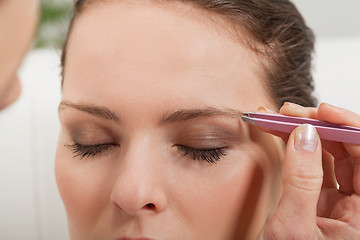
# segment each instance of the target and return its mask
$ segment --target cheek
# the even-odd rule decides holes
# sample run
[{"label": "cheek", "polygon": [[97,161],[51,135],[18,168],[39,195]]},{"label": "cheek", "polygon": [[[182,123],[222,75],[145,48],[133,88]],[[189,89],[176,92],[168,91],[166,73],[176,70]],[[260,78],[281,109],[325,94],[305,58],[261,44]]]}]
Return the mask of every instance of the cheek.
[{"label": "cheek", "polygon": [[65,151],[63,145],[59,144],[56,156],[55,168],[56,180],[58,188],[67,212],[70,229],[85,229],[90,226],[93,226],[95,220],[100,218],[101,212],[106,204],[109,200],[110,191],[106,191],[106,171],[97,171],[97,169],[104,169],[99,166],[95,166],[95,162],[88,159],[81,160],[73,157],[70,151]]},{"label": "cheek", "polygon": [[183,188],[182,191],[187,193],[186,197],[181,197],[182,200],[180,204],[182,211],[187,219],[193,221],[188,225],[197,227],[196,232],[207,234],[204,239],[232,239],[232,234],[240,226],[247,231],[251,218],[255,212],[257,202],[265,188],[263,184],[265,167],[261,165],[261,161],[267,161],[267,159],[262,157],[257,153],[250,151],[240,153],[219,162],[205,170],[198,170],[202,173],[189,173],[185,174],[184,179],[190,179]]}]

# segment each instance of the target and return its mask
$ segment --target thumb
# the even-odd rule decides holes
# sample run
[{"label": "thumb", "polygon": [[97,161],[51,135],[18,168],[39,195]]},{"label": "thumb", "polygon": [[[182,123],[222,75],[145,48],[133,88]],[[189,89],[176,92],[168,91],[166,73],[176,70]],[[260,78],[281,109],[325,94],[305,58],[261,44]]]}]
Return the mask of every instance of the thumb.
[{"label": "thumb", "polygon": [[316,220],[316,209],[321,189],[323,179],[322,162],[322,152],[321,143],[315,127],[305,124],[296,128],[290,135],[286,149],[285,158],[282,171],[283,193],[279,205],[269,223],[264,230],[269,233],[281,233],[280,239],[291,239],[295,237],[298,239],[312,239],[316,234],[317,229]]}]

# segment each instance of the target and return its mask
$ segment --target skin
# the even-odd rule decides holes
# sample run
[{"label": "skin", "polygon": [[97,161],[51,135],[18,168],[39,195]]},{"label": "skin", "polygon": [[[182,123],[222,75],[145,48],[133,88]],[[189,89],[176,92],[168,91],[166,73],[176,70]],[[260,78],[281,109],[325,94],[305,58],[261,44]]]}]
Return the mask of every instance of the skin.
[{"label": "skin", "polygon": [[[112,239],[145,237],[155,239],[254,239],[270,216],[279,197],[278,184],[283,148],[280,140],[238,120],[242,111],[255,111],[258,106],[268,103],[267,107],[274,108],[262,83],[259,57],[247,47],[241,45],[231,32],[223,27],[231,25],[222,19],[191,7],[180,3],[162,4],[147,2],[120,1],[92,5],[76,20],[68,45],[64,79],[62,103],[59,108],[61,130],[56,157],[56,181],[67,212],[71,239]],[[226,147],[224,156],[213,164],[200,159],[195,161],[191,154],[186,155],[179,145],[202,149]],[[71,147],[75,142],[83,145],[112,144],[109,149],[90,157],[75,157]],[[172,113],[183,111],[186,118],[179,119]]]},{"label": "skin", "polygon": [[[312,152],[296,149],[296,133],[300,129],[296,129],[289,137],[277,132],[266,130],[270,133],[280,136],[287,142],[287,146],[282,176],[283,180],[283,193],[278,207],[273,216],[264,227],[259,239],[360,239],[360,233],[360,145],[327,141],[320,141],[316,135],[316,149]],[[280,114],[312,118],[337,124],[360,127],[360,116],[348,110],[324,103],[317,108],[307,108],[294,104],[286,103],[280,110]]]},{"label": "skin", "polygon": [[[312,126],[301,126],[295,129],[290,136],[265,129],[257,129],[238,120],[241,111],[253,111],[262,105],[260,112],[274,112],[272,102],[262,84],[259,57],[238,42],[230,30],[233,26],[217,17],[180,3],[160,4],[122,1],[95,4],[85,10],[75,24],[69,41],[63,88],[63,101],[59,108],[61,130],[56,158],[56,177],[60,193],[67,211],[71,239],[133,239],[143,237],[158,239],[360,239],[360,145],[321,141]],[[280,110],[281,114],[313,118],[334,123],[360,127],[360,116],[347,110],[323,103],[318,108],[307,108],[287,103]],[[195,148],[212,148],[227,147],[219,162],[209,163],[203,160],[193,160],[191,154],[185,155],[179,145]],[[95,156],[81,158],[74,153],[74,141],[86,146],[110,142],[110,147]],[[280,136],[287,144],[284,157],[281,143],[271,135]],[[278,179],[281,167],[282,191],[278,191]],[[304,147],[303,136],[308,136],[308,144]]]},{"label": "skin", "polygon": [[38,20],[39,8],[39,0],[5,0],[0,2],[0,34],[1,32],[0,45],[0,110],[11,104],[19,97],[21,89],[21,85],[16,72],[20,64],[22,59],[27,51],[33,38]]}]

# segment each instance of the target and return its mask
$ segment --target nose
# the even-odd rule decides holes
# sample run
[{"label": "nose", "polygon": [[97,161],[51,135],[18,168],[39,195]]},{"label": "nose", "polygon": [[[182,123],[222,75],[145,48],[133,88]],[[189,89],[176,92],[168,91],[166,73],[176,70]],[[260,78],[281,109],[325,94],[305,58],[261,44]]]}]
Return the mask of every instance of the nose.
[{"label": "nose", "polygon": [[165,210],[167,206],[167,199],[163,184],[164,180],[161,176],[161,170],[163,170],[159,164],[159,160],[156,156],[161,155],[146,150],[146,147],[137,146],[132,149],[129,149],[123,158],[118,161],[122,162],[121,167],[119,167],[118,176],[111,193],[110,200],[115,207],[134,216],[149,213],[159,213]]}]

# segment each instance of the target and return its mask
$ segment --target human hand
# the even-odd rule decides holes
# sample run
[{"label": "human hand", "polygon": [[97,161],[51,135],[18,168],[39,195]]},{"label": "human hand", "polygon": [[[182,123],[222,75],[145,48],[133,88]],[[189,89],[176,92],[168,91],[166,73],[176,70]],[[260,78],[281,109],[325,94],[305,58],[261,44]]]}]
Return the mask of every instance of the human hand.
[{"label": "human hand", "polygon": [[[326,141],[320,141],[315,128],[309,125],[302,125],[295,129],[290,136],[271,130],[261,129],[267,132],[282,137],[287,144],[282,173],[283,191],[280,202],[273,215],[263,228],[258,239],[360,239],[360,145]],[[280,110],[280,114],[312,118],[338,124],[360,127],[360,116],[350,111],[327,104],[321,104],[318,109],[314,108],[306,108],[298,105],[286,103]],[[263,108],[258,111],[265,112],[269,110]]]}]

